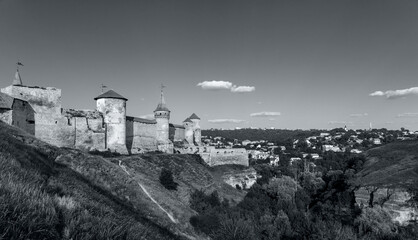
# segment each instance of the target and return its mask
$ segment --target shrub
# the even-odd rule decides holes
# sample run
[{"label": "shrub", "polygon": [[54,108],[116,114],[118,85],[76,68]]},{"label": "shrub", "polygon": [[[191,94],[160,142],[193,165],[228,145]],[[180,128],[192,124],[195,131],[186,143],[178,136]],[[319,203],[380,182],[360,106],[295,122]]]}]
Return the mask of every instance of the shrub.
[{"label": "shrub", "polygon": [[174,182],[173,175],[171,171],[169,169],[163,168],[162,170],[159,178],[160,182],[166,189],[171,190],[177,190],[178,183]]}]

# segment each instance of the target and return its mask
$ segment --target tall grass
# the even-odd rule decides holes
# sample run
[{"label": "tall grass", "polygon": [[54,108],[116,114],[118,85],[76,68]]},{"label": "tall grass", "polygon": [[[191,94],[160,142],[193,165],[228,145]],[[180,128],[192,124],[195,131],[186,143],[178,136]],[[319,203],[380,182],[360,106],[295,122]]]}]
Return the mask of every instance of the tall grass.
[{"label": "tall grass", "polygon": [[34,142],[23,134],[0,123],[0,239],[150,239],[174,239],[178,238],[166,229],[159,226],[142,216],[140,212],[133,211],[133,208],[108,192],[98,183],[93,183],[80,174],[61,164],[54,163],[55,157],[60,154],[62,150],[43,144],[42,146],[30,145],[24,142]]}]

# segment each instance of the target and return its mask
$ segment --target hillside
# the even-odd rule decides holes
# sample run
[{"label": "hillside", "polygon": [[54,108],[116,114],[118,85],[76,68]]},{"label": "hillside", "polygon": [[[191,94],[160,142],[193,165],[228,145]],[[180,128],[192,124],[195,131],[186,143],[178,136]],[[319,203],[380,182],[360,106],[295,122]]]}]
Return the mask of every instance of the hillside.
[{"label": "hillside", "polygon": [[[0,122],[0,206],[0,235],[7,239],[156,239],[200,239],[205,238],[195,232],[189,223],[189,218],[196,213],[189,207],[189,195],[196,189],[203,189],[207,191],[219,190],[220,196],[236,201],[242,200],[243,194],[214,177],[219,171],[210,169],[197,156],[188,155],[149,154],[108,158],[88,154],[78,150],[58,148],[47,144],[17,129]],[[179,184],[178,191],[168,191],[159,182],[158,178],[162,167],[169,168],[174,174],[174,179]]]},{"label": "hillside", "polygon": [[409,203],[411,195],[408,189],[415,188],[418,180],[418,141],[401,141],[392,143],[376,148],[371,149],[365,153],[367,159],[362,169],[357,175],[357,181],[356,185],[361,187],[355,193],[357,203],[363,206],[370,206],[371,202],[375,206],[380,205],[390,213],[392,220],[404,225],[418,217],[418,209]]},{"label": "hillside", "polygon": [[391,143],[380,147],[371,149],[365,153],[367,159],[362,170],[357,175],[362,186],[372,185],[375,186],[405,187],[411,184],[418,180],[418,141],[403,141]]}]

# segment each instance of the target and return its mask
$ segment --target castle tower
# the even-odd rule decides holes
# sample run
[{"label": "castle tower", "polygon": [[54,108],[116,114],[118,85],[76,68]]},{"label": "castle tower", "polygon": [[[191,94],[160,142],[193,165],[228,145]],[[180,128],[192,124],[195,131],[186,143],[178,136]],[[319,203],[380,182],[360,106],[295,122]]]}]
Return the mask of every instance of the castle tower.
[{"label": "castle tower", "polygon": [[193,142],[194,142],[193,123],[189,118],[188,118],[183,121],[183,125],[185,129],[185,139],[190,145],[194,145]]},{"label": "castle tower", "polygon": [[157,107],[154,111],[154,116],[156,120],[156,137],[158,146],[158,150],[162,151],[163,152],[172,152],[172,144],[170,140],[169,139],[169,128],[170,110],[167,108],[164,97],[163,88],[165,86],[161,86],[161,97],[160,102]]},{"label": "castle tower", "polygon": [[193,125],[193,131],[194,139],[193,139],[196,144],[196,145],[201,146],[201,129],[199,124],[200,122],[200,118],[194,113],[188,118],[192,121]]},{"label": "castle tower", "polygon": [[128,153],[126,145],[126,103],[127,99],[112,90],[110,90],[95,98],[97,106],[97,110],[102,113],[104,117],[104,121],[106,128],[106,139],[105,148],[119,153],[126,154]]}]

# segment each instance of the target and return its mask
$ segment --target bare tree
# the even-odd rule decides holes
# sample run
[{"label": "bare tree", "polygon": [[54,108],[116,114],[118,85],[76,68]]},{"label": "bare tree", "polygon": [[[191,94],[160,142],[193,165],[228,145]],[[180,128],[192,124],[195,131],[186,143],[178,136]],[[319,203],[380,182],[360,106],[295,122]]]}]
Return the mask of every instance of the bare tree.
[{"label": "bare tree", "polygon": [[389,200],[390,200],[391,196],[395,193],[395,190],[393,189],[387,188],[386,191],[386,195],[379,199],[379,201],[378,201],[380,206],[383,207],[384,204]]},{"label": "bare tree", "polygon": [[366,189],[368,191],[369,195],[369,207],[373,208],[374,200],[374,195],[375,193],[379,188],[375,186],[367,186]]}]

